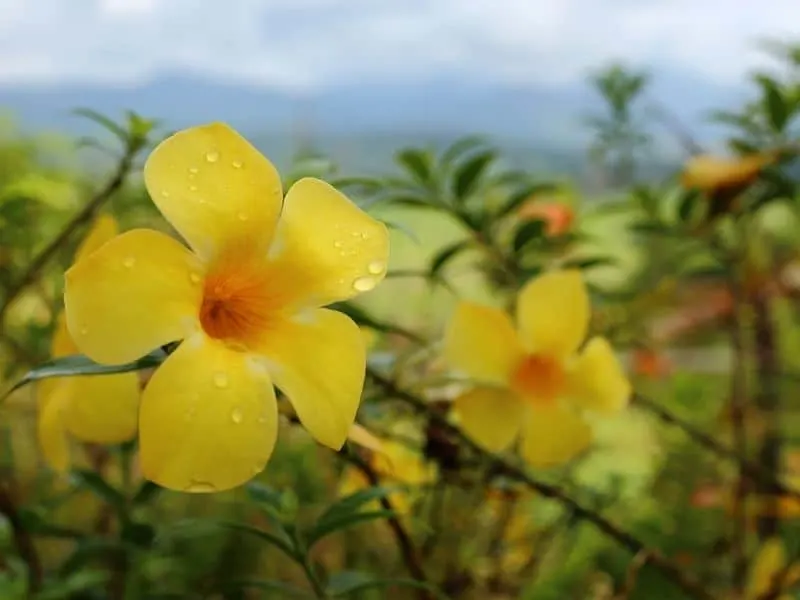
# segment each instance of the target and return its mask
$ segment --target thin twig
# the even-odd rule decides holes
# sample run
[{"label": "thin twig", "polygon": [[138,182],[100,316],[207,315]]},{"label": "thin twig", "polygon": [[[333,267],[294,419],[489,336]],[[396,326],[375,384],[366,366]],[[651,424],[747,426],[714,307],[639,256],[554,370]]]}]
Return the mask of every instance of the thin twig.
[{"label": "thin twig", "polygon": [[544,497],[557,501],[576,517],[592,524],[602,532],[633,553],[647,552],[649,559],[649,563],[689,595],[700,600],[715,600],[709,591],[698,581],[686,574],[678,565],[654,550],[649,549],[647,545],[629,532],[620,528],[600,514],[570,497],[563,489],[533,477],[523,468],[501,457],[486,451],[444,416],[432,410],[424,400],[400,388],[391,380],[369,368],[368,375],[388,395],[403,401],[425,415],[440,428],[458,440],[461,445],[486,458],[491,463],[498,474],[505,475],[524,484]]},{"label": "thin twig", "polygon": [[27,564],[28,588],[28,595],[32,597],[41,589],[43,574],[42,564],[32,538],[23,523],[7,483],[0,482],[0,515],[3,515],[8,522],[11,529],[13,542],[19,556]]},{"label": "thin twig", "polygon": [[[410,536],[401,522],[396,516],[386,518],[394,536],[406,567],[414,579],[423,583],[430,583],[422,566],[418,553]],[[380,478],[376,471],[357,452],[347,452],[342,454],[347,461],[354,465],[367,479],[372,487],[380,484]],[[395,512],[395,508],[385,495],[379,499],[383,509]],[[419,597],[424,600],[430,597],[429,593],[424,590],[419,590]]]},{"label": "thin twig", "polygon": [[130,171],[135,157],[142,148],[142,144],[130,143],[124,155],[120,160],[111,178],[89,201],[80,212],[73,217],[53,240],[34,258],[24,273],[9,289],[0,308],[0,330],[6,313],[16,299],[25,289],[39,277],[40,273],[56,255],[59,249],[69,240],[76,230],[93,218],[102,205],[122,187]]},{"label": "thin twig", "polygon": [[735,462],[741,470],[754,480],[768,482],[776,492],[795,498],[800,499],[800,491],[780,481],[773,472],[765,469],[758,464],[750,461],[745,457],[739,455],[735,450],[728,447],[696,427],[672,413],[655,401],[639,394],[635,394],[632,401],[634,406],[637,406],[652,413],[664,423],[671,425],[681,430],[699,444],[721,457]]}]

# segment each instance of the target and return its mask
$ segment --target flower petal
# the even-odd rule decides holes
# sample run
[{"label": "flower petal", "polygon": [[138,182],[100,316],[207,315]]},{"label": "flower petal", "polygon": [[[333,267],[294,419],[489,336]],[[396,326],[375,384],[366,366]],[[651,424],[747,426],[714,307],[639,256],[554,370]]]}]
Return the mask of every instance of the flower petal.
[{"label": "flower petal", "polygon": [[63,473],[69,469],[70,463],[70,456],[69,441],[67,437],[63,419],[63,412],[71,394],[71,383],[69,379],[59,381],[59,386],[51,387],[47,396],[40,399],[37,427],[37,433],[42,454],[47,464],[56,472]]},{"label": "flower petal", "polygon": [[461,302],[457,306],[445,332],[444,343],[444,355],[449,364],[455,369],[463,371],[477,381],[507,385],[515,368],[523,358],[523,351],[516,332],[508,315],[499,309],[467,302]]},{"label": "flower petal", "polygon": [[78,262],[95,251],[118,234],[118,225],[115,219],[110,215],[104,214],[97,217],[89,231],[77,249],[74,258],[73,263]]},{"label": "flower petal", "polygon": [[134,372],[111,375],[76,377],[72,378],[72,395],[64,413],[65,424],[70,434],[85,442],[104,444],[113,444],[120,443],[133,439],[137,430],[140,393],[138,374]]},{"label": "flower petal", "polygon": [[235,130],[223,123],[211,123],[181,131],[164,140],[149,156],[144,169],[145,184],[154,202],[164,216],[187,241],[196,252],[207,259],[217,255],[233,243],[245,245],[257,252],[268,249],[281,208],[282,186],[279,174],[272,163]]},{"label": "flower petal", "polygon": [[314,309],[307,314],[277,322],[271,326],[257,351],[268,359],[275,383],[289,399],[303,425],[319,443],[337,450],[341,448],[347,437],[359,406],[365,373],[366,351],[359,327],[347,315],[327,309]]},{"label": "flower petal", "polygon": [[532,466],[545,468],[560,465],[573,459],[588,447],[592,438],[591,429],[578,414],[564,407],[553,405],[545,407],[537,407],[531,410],[523,426],[522,439],[522,455]]},{"label": "flower petal", "polygon": [[454,402],[454,410],[464,431],[480,445],[491,452],[497,452],[507,449],[518,435],[525,408],[524,403],[508,390],[488,387],[477,387],[459,396]]},{"label": "flower petal", "polygon": [[198,259],[176,240],[156,231],[141,229],[126,232],[115,238],[68,270],[66,274],[65,305],[69,330],[81,351],[97,362],[108,364],[120,364],[134,360],[162,345],[182,338],[198,326],[198,316],[202,298],[202,266]]},{"label": "flower petal", "polygon": [[576,270],[564,270],[545,273],[526,284],[520,292],[517,301],[517,318],[522,341],[529,349],[538,353],[550,354],[564,358],[575,352],[586,336],[590,318],[590,301],[580,271]]},{"label": "flower petal", "polygon": [[56,323],[51,342],[51,358],[57,358],[72,355],[80,353],[69,332],[67,325],[66,315],[63,311],[58,314],[56,319]]},{"label": "flower petal", "polygon": [[336,301],[345,300],[372,289],[384,278],[389,254],[389,236],[385,225],[371,217],[330,184],[314,178],[303,178],[294,184],[287,193],[273,248],[269,251],[277,275],[286,289],[294,289],[297,303],[302,306],[323,306]]},{"label": "flower petal", "polygon": [[613,349],[605,338],[595,337],[588,342],[575,363],[571,372],[569,384],[574,401],[587,409],[607,413],[615,413],[627,405],[632,391],[631,386]]},{"label": "flower petal", "polygon": [[143,476],[166,488],[197,493],[222,491],[241,485],[262,471],[272,452],[277,436],[278,420],[275,393],[266,370],[251,356],[230,350],[222,344],[199,333],[186,340],[157,370],[144,391],[140,413],[140,459]]}]

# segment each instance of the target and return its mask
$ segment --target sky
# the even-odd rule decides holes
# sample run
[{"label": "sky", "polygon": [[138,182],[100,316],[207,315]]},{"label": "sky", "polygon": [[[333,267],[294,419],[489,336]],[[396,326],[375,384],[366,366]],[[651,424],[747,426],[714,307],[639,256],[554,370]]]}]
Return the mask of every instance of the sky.
[{"label": "sky", "polygon": [[765,62],[754,43],[763,36],[800,38],[800,0],[219,0],[0,0],[0,85],[7,87],[67,83],[96,83],[130,87],[169,73],[188,73],[217,81],[233,81],[271,88],[302,90],[385,81],[414,83],[447,75],[477,81],[558,86],[583,80],[589,70],[609,60],[620,59],[634,65],[689,74],[720,85],[736,84],[745,72]]}]

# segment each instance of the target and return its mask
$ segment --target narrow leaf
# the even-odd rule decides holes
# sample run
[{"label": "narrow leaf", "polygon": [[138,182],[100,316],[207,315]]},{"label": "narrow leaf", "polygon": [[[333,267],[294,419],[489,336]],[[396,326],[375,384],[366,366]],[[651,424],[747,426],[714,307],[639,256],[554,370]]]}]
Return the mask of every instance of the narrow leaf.
[{"label": "narrow leaf", "polygon": [[519,253],[524,247],[534,240],[541,239],[545,233],[546,227],[546,222],[542,220],[537,219],[525,222],[516,230],[513,241],[513,249],[515,253]]},{"label": "narrow leaf", "polygon": [[468,239],[459,241],[447,246],[438,252],[433,258],[430,263],[429,272],[431,276],[435,276],[439,274],[450,261],[463,251],[469,248],[471,244],[471,240]]},{"label": "narrow leaf", "polygon": [[439,162],[444,170],[448,169],[455,163],[462,159],[466,154],[478,149],[486,146],[486,140],[479,136],[468,136],[457,140],[442,152]]},{"label": "narrow leaf", "polygon": [[327,509],[317,520],[317,525],[321,524],[328,520],[339,519],[343,517],[354,513],[367,503],[387,497],[402,488],[395,484],[394,486],[374,486],[359,490],[339,500],[331,505]]},{"label": "narrow leaf", "polygon": [[431,155],[423,150],[412,148],[408,148],[397,153],[395,157],[396,161],[412,174],[413,178],[427,187],[433,182],[432,159]]},{"label": "narrow leaf", "polygon": [[474,193],[479,186],[482,177],[490,165],[495,160],[496,155],[494,151],[487,151],[474,156],[457,169],[454,174],[453,189],[454,194],[457,200],[463,203],[470,195]]},{"label": "narrow leaf", "polygon": [[243,580],[239,581],[232,581],[226,587],[232,590],[239,590],[249,588],[278,593],[280,598],[288,597],[299,598],[313,598],[313,596],[304,590],[290,584],[277,581],[259,580]]},{"label": "narrow leaf", "polygon": [[497,217],[502,217],[512,213],[530,198],[537,194],[555,191],[556,185],[549,183],[540,183],[526,186],[512,193],[508,199],[500,208],[497,213]]},{"label": "narrow leaf", "polygon": [[72,475],[76,479],[79,486],[89,490],[101,499],[111,505],[118,510],[124,510],[126,502],[125,497],[116,489],[103,479],[100,475],[95,472],[87,470],[75,470]]},{"label": "narrow leaf", "polygon": [[74,114],[88,119],[96,123],[120,139],[122,142],[127,143],[128,139],[128,133],[124,128],[108,117],[98,112],[88,108],[78,108],[73,111]]},{"label": "narrow leaf", "polygon": [[436,587],[428,583],[408,578],[394,578],[380,579],[371,574],[349,571],[344,571],[330,576],[326,590],[327,594],[334,597],[344,597],[369,590],[399,586],[427,590],[438,598],[446,599],[447,597]]},{"label": "narrow leaf", "polygon": [[297,560],[297,551],[294,545],[290,540],[281,538],[273,533],[259,529],[255,527],[241,523],[223,521],[216,523],[221,527],[251,535],[277,548],[294,560]]},{"label": "narrow leaf", "polygon": [[318,522],[306,535],[307,543],[309,548],[324,537],[336,532],[364,522],[382,519],[386,519],[398,516],[396,512],[392,510],[375,510],[377,511],[359,512],[352,514],[348,514],[336,519],[328,519],[323,522]]}]

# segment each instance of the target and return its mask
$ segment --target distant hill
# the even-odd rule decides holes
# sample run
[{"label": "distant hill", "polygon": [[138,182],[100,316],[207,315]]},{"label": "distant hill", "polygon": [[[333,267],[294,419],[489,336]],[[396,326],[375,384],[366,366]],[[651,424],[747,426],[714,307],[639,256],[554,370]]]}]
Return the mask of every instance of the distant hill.
[{"label": "distant hill", "polygon": [[[445,144],[463,134],[485,134],[510,153],[515,162],[543,170],[573,173],[582,168],[588,137],[581,120],[583,115],[602,106],[587,86],[525,87],[441,79],[420,82],[412,86],[396,84],[365,84],[325,88],[304,96],[273,89],[211,81],[184,73],[170,73],[141,85],[126,87],[80,84],[50,86],[0,87],[0,108],[12,111],[26,128],[56,130],[79,135],[91,130],[88,123],[70,114],[71,109],[84,105],[114,117],[130,107],[145,116],[161,118],[172,129],[211,120],[226,120],[250,137],[279,162],[287,161],[299,140],[310,141],[325,151],[335,151],[338,161],[350,169],[371,171],[386,167],[391,152],[402,145],[417,143]],[[713,107],[734,105],[744,97],[741,88],[723,88],[678,74],[665,74],[655,80],[649,96],[669,108],[702,141],[714,140],[719,134],[702,121],[703,112]],[[680,152],[669,132],[656,130],[658,143],[653,159],[654,165],[673,162]]]}]

